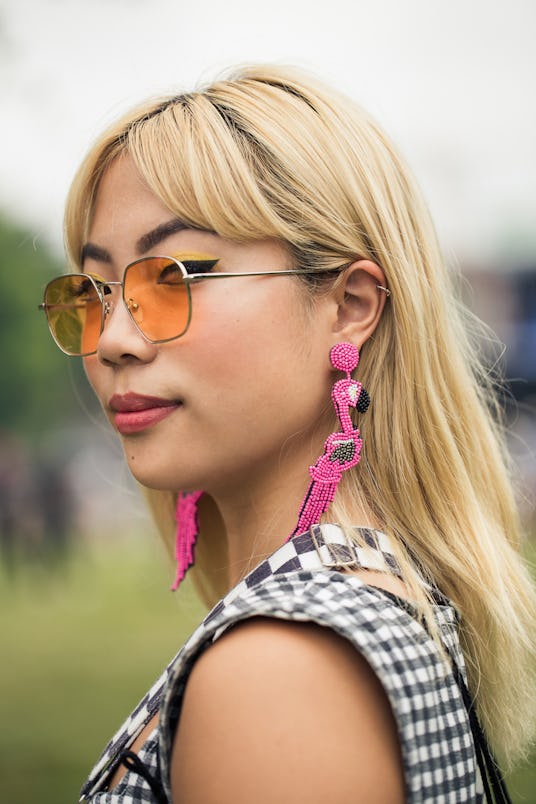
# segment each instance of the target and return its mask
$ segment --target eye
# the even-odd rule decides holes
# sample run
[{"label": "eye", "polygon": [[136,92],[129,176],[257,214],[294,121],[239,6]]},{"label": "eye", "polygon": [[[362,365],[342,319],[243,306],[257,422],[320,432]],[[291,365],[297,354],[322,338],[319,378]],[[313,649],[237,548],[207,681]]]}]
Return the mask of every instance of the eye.
[{"label": "eye", "polygon": [[[82,301],[93,301],[97,300],[96,297],[95,286],[89,278],[83,278],[78,282],[73,284],[71,288],[71,293],[72,297]],[[102,285],[104,283],[96,277],[94,277],[95,282]]]},{"label": "eye", "polygon": [[[99,291],[103,295],[108,295],[112,292],[105,279],[99,275],[93,274],[88,274],[91,278]],[[88,293],[95,289],[93,286],[89,281],[90,280],[85,280],[85,283]]]},{"label": "eye", "polygon": [[166,285],[180,284],[182,280],[182,275],[179,269],[175,263],[169,263],[160,270],[157,279],[157,284],[168,284]]}]

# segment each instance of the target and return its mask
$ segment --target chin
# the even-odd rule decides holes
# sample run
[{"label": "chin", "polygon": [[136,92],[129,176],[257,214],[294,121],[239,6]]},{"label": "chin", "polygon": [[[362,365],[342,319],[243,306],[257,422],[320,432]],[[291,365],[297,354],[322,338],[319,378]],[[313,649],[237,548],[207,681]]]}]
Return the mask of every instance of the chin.
[{"label": "chin", "polygon": [[182,489],[181,484],[175,479],[172,480],[162,476],[161,473],[148,471],[138,471],[138,467],[134,468],[129,464],[130,471],[135,480],[142,486],[148,489],[160,491],[176,491],[180,488]]},{"label": "chin", "polygon": [[126,447],[125,452],[128,467],[135,480],[144,487],[151,490],[176,492],[177,490],[192,491],[204,488],[203,483],[199,483],[199,476],[195,476],[191,471],[183,471],[175,465],[167,467],[162,465],[161,461],[151,462],[134,455]]}]

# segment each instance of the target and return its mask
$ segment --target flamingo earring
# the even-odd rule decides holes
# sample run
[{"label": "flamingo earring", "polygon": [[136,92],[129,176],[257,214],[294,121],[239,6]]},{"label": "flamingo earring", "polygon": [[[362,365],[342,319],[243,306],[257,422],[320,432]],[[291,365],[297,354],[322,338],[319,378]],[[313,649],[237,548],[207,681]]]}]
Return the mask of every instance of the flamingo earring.
[{"label": "flamingo earring", "polygon": [[360,383],[351,378],[351,372],[357,367],[359,360],[359,351],[352,343],[344,342],[335,345],[329,353],[332,367],[345,373],[346,377],[337,381],[332,388],[331,397],[340,426],[340,430],[329,435],[324,444],[324,452],[309,469],[311,480],[300,509],[297,524],[289,539],[298,534],[307,531],[312,525],[317,523],[335,497],[336,490],[344,472],[359,463],[362,444],[359,429],[354,427],[350,415],[349,408],[355,408],[362,413],[366,412],[370,403],[369,395]]}]

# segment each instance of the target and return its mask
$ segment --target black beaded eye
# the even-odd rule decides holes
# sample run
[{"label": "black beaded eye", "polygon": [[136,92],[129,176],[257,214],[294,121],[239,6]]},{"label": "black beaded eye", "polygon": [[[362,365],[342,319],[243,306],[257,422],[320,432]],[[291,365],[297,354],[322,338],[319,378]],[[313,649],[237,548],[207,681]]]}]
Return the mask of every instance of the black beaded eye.
[{"label": "black beaded eye", "polygon": [[356,409],[361,413],[365,413],[370,405],[370,398],[368,392],[362,387],[356,406]]}]

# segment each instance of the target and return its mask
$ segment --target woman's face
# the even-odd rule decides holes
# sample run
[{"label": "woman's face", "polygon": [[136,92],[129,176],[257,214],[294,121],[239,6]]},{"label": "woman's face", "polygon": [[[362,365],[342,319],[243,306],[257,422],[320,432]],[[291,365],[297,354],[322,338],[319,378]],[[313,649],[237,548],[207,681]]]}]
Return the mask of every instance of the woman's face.
[{"label": "woman's face", "polygon": [[[320,453],[328,425],[330,381],[329,350],[333,342],[331,323],[335,306],[330,294],[319,296],[312,311],[305,308],[303,283],[293,277],[235,277],[192,285],[192,318],[188,331],[177,340],[153,345],[136,329],[121,300],[119,287],[113,287],[113,310],[107,318],[96,355],[85,358],[86,373],[110,421],[121,435],[128,463],[134,476],[148,487],[171,490],[200,488],[216,494],[262,482],[272,475],[284,482],[296,472],[307,478],[306,466]],[[220,259],[213,272],[277,271],[294,267],[284,246],[273,240],[237,244],[207,232],[185,229],[167,234],[161,227],[175,216],[143,183],[128,156],[114,161],[100,183],[84,266],[86,272],[95,273],[109,281],[121,281],[126,265],[142,256],[197,252]]]}]

